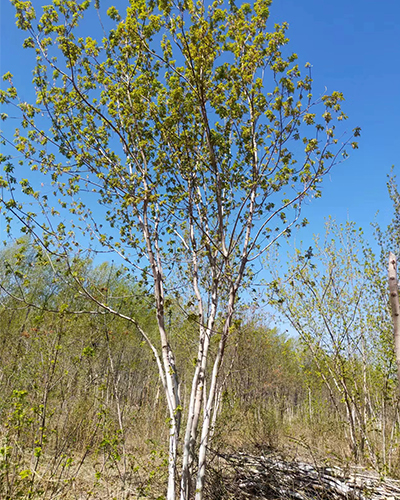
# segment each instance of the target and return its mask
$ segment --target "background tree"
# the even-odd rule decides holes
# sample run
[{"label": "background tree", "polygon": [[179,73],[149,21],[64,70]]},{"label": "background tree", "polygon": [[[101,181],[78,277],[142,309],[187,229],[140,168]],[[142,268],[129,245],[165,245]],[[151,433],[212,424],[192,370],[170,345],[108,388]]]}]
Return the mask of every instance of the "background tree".
[{"label": "background tree", "polygon": [[[389,196],[393,204],[393,219],[384,232],[376,223],[375,226],[376,237],[380,248],[380,263],[383,268],[385,260],[389,259],[388,267],[389,283],[389,302],[391,306],[391,311],[393,319],[394,331],[394,341],[393,343],[397,362],[399,387],[400,389],[400,349],[398,327],[398,318],[396,317],[398,312],[398,304],[397,263],[397,256],[399,253],[399,212],[400,197],[396,178],[393,167],[391,172],[388,176],[388,180],[387,184]],[[386,287],[383,279],[380,285],[382,296],[387,290],[387,285]]]},{"label": "background tree", "polygon": [[394,347],[396,358],[397,370],[397,374],[398,384],[400,384],[400,327],[399,320],[400,312],[398,292],[397,264],[397,260],[395,255],[391,252],[389,252],[388,274],[389,282],[389,298],[392,314],[393,325],[394,341]]},{"label": "background tree", "polygon": [[354,459],[362,461],[366,459],[379,469],[384,469],[393,460],[395,449],[394,434],[398,425],[396,413],[395,367],[391,335],[391,327],[387,301],[381,294],[382,272],[378,260],[369,247],[363,242],[362,231],[356,229],[352,222],[342,227],[329,219],[325,236],[321,243],[316,237],[315,246],[303,255],[299,249],[287,276],[276,281],[274,302],[294,328],[309,351],[316,366],[317,371],[327,390],[332,410],[340,420],[346,422],[346,430]]},{"label": "background tree", "polygon": [[[198,329],[189,402],[184,412],[181,485],[181,500],[191,497],[195,456],[197,452],[196,500],[203,498],[207,449],[220,370],[238,301],[245,286],[250,283],[260,256],[299,220],[302,202],[309,196],[319,197],[321,179],[347,152],[335,136],[336,121],[347,118],[341,110],[342,94],[337,91],[313,101],[310,71],[302,78],[294,54],[285,55],[287,24],[267,30],[270,0],[257,0],[254,5],[217,2],[207,4],[131,1],[125,14],[110,6],[107,12],[112,28],[104,31],[101,41],[82,32],[80,24],[85,15],[92,21],[90,2],[54,0],[37,20],[32,3],[15,0],[18,27],[28,32],[24,47],[35,49],[37,60],[33,82],[38,100],[32,104],[19,101],[10,73],[3,76],[11,85],[0,97],[21,112],[21,127],[15,131],[14,146],[24,158],[17,166],[10,157],[2,157],[6,172],[0,183],[10,194],[1,201],[9,223],[17,220],[41,247],[50,265],[57,259],[65,261],[66,278],[77,294],[105,311],[130,321],[150,348],[156,360],[170,417],[168,500],[174,499],[182,409],[176,360],[176,340],[169,328],[168,315],[171,304],[183,309]],[[143,288],[152,288],[159,341],[153,339],[139,317],[119,311],[105,294],[96,294],[71,258],[75,251],[82,257],[86,240],[92,252],[106,250],[116,255]],[[45,186],[51,181],[50,193],[37,188],[42,173]],[[211,339],[217,338],[217,347],[209,360]],[[37,209],[24,207],[26,197],[31,199]],[[27,165],[35,172],[24,172]],[[101,14],[98,1],[94,7]]]},{"label": "background tree", "polygon": [[[165,458],[159,456],[158,433],[165,416],[158,397],[157,370],[150,354],[134,337],[127,323],[114,315],[82,309],[82,299],[65,283],[54,283],[54,273],[48,271],[46,261],[35,257],[36,252],[25,238],[19,245],[1,251],[1,284],[8,289],[1,298],[0,318],[1,372],[0,431],[1,437],[0,498],[32,497],[63,498],[71,488],[89,489],[95,487],[103,498],[108,498],[105,487],[118,475],[117,491],[127,491],[130,485],[140,490],[148,480],[154,489],[159,478],[154,470]],[[80,262],[81,274],[95,276],[91,283],[101,289],[107,287],[110,300],[118,300],[121,312],[136,313],[151,335],[158,331],[150,315],[151,307],[145,302],[145,293],[138,295],[120,269],[105,263],[95,268],[88,262]],[[96,481],[86,486],[83,471],[88,461],[96,464]],[[153,454],[158,460],[144,464],[140,456]],[[25,267],[29,272],[29,281],[21,279]],[[71,309],[82,314],[69,314],[66,305]],[[145,434],[151,442],[136,438]]]}]

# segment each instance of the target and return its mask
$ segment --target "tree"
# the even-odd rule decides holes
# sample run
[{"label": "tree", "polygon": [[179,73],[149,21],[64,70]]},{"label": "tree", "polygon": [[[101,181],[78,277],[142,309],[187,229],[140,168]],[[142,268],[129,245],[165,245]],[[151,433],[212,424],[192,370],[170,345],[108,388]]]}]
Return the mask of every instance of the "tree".
[{"label": "tree", "polygon": [[391,252],[389,252],[388,279],[389,277],[389,297],[392,314],[393,325],[394,335],[394,349],[396,357],[398,383],[400,384],[400,347],[399,310],[398,285],[397,274],[397,263],[396,256]]},{"label": "tree", "polygon": [[330,219],[326,225],[326,233],[324,239],[315,238],[315,245],[304,254],[299,249],[285,277],[278,278],[274,285],[274,297],[273,302],[297,331],[301,340],[310,353],[328,393],[333,412],[337,413],[346,424],[346,431],[353,456],[357,460],[367,459],[378,468],[386,467],[390,462],[393,449],[385,444],[393,438],[386,425],[389,420],[393,429],[397,426],[396,417],[388,419],[386,404],[394,398],[393,389],[394,361],[386,293],[382,294],[382,270],[375,255],[363,240],[362,231],[356,229],[353,222],[340,227]]},{"label": "tree", "polygon": [[[399,207],[400,197],[397,184],[396,177],[393,173],[393,167],[390,176],[389,174],[387,184],[389,196],[393,204],[393,218],[386,231],[382,232],[379,227],[375,224],[377,239],[381,249],[381,258],[382,264],[387,256],[387,251],[389,248],[388,279],[389,277],[389,299],[391,310],[393,323],[394,345],[394,349],[396,357],[397,369],[397,375],[400,391],[400,352],[399,312],[398,288],[397,271],[397,261],[396,256],[391,250],[398,252],[399,244]],[[387,287],[383,286],[384,290]]]},{"label": "tree", "polygon": [[[253,5],[219,1],[213,3],[131,0],[125,14],[110,6],[101,41],[82,32],[81,20],[94,21],[89,1],[53,0],[38,19],[31,2],[12,1],[16,9],[18,27],[28,33],[24,46],[35,50],[37,59],[33,82],[37,98],[35,105],[19,101],[10,73],[3,76],[11,86],[1,93],[1,100],[20,110],[22,127],[15,131],[14,146],[24,158],[17,167],[10,156],[2,158],[5,173],[0,183],[10,194],[1,201],[9,224],[16,219],[40,246],[49,260],[64,259],[69,270],[68,281],[82,297],[107,311],[129,320],[147,343],[156,359],[170,418],[168,500],[176,498],[177,461],[182,417],[186,427],[182,437],[181,500],[189,498],[195,488],[197,500],[203,497],[207,451],[219,373],[242,289],[250,284],[260,256],[298,221],[304,199],[320,196],[320,181],[333,165],[346,156],[345,144],[335,138],[335,123],[347,117],[341,110],[342,94],[337,91],[313,101],[310,65],[302,78],[294,53],[286,55],[286,23],[268,30],[270,0],[258,0]],[[74,251],[81,255],[86,240],[91,252],[109,250],[126,266],[142,287],[152,287],[159,335],[157,346],[136,317],[123,314],[110,304],[106,295],[92,293],[71,260]],[[166,321],[172,304],[183,309],[198,331],[189,406],[182,409],[174,352],[178,344]],[[51,181],[52,195],[37,189],[40,173],[45,184]],[[39,210],[25,209],[24,196],[30,198]],[[211,339],[218,341],[215,355],[210,354]],[[197,452],[197,479],[192,481]],[[28,165],[34,173],[19,174]],[[94,6],[101,19],[101,10],[98,0]]]}]

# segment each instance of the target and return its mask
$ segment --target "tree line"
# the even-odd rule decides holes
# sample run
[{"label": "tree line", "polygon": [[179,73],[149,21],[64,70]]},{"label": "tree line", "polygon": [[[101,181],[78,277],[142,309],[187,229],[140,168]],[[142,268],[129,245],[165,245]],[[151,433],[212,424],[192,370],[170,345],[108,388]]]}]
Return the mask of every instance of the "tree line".
[{"label": "tree line", "polygon": [[[91,277],[91,294],[106,293],[118,303],[119,318],[111,312],[83,310],[81,297],[66,283],[54,282],[54,271],[27,237],[2,251],[1,366],[2,461],[0,469],[4,498],[30,497],[65,498],[73,485],[79,492],[99,498],[112,498],[116,493],[122,497],[162,498],[168,467],[168,440],[170,422],[156,363],[139,331],[122,315],[137,315],[154,342],[158,334],[153,295],[138,287],[122,268],[109,263],[94,264],[89,260],[79,262],[81,277]],[[286,449],[295,454],[340,464],[357,463],[369,466],[383,474],[399,475],[398,396],[395,359],[384,262],[363,241],[359,230],[349,223],[342,227],[329,219],[325,237],[317,241],[312,250],[296,252],[285,276],[280,272],[279,283],[273,282],[265,299],[290,320],[299,337],[281,333],[260,308],[249,304],[238,312],[222,368],[214,418],[211,424],[210,453],[242,448],[256,452],[271,449]],[[175,344],[176,364],[180,366],[180,396],[183,406],[188,404],[194,359],[190,357],[191,347],[197,343],[197,325],[171,297],[168,315],[168,329]],[[217,338],[210,346],[211,360],[219,354]],[[212,494],[211,472],[204,494]],[[57,272],[68,273],[61,261]]]}]

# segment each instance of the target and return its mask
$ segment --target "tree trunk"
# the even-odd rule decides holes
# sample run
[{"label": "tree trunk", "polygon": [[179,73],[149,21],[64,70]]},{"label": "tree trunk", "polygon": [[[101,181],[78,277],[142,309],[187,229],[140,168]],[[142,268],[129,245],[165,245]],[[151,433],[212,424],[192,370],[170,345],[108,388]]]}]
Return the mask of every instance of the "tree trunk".
[{"label": "tree trunk", "polygon": [[206,467],[206,462],[210,432],[211,417],[215,400],[216,391],[219,372],[223,359],[226,342],[228,338],[234,312],[234,305],[236,297],[236,293],[237,289],[232,289],[230,293],[228,308],[228,314],[224,324],[218,349],[211,376],[209,393],[207,399],[204,411],[203,421],[201,437],[199,446],[198,467],[196,483],[196,491],[195,500],[203,500],[204,496],[204,491]]},{"label": "tree trunk", "polygon": [[175,484],[177,463],[177,443],[178,439],[176,426],[175,422],[171,422],[171,426],[169,440],[169,446],[168,469],[168,479],[167,500],[176,500]]},{"label": "tree trunk", "polygon": [[396,257],[391,251],[389,254],[389,266],[388,270],[389,278],[389,295],[391,308],[392,312],[392,316],[394,328],[394,345],[396,358],[397,368],[397,375],[399,384],[399,392],[400,390],[400,309],[398,291],[397,268],[397,264]]}]

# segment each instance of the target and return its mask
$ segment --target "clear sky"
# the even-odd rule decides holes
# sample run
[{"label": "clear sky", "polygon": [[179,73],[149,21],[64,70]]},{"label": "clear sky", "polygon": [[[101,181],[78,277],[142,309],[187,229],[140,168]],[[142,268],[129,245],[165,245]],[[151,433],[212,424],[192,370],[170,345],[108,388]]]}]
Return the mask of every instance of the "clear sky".
[{"label": "clear sky", "polygon": [[[314,96],[337,90],[343,92],[346,100],[343,108],[349,117],[347,127],[349,134],[356,125],[362,128],[359,151],[351,151],[351,156],[344,164],[337,166],[325,180],[322,199],[314,201],[307,206],[304,214],[311,221],[308,229],[302,231],[298,238],[304,240],[305,247],[311,244],[311,234],[323,232],[324,219],[330,215],[342,222],[353,220],[360,226],[365,227],[367,237],[372,234],[368,227],[379,210],[378,220],[384,225],[391,219],[391,204],[387,194],[386,176],[394,164],[397,172],[400,165],[398,152],[400,140],[397,120],[400,114],[400,0],[334,0],[274,0],[271,9],[271,30],[274,22],[288,21],[289,25],[290,50],[298,54],[300,63],[311,62],[314,81]],[[27,56],[32,57],[32,52],[20,48],[25,35],[15,27],[14,10],[8,0],[0,0],[1,38],[0,69],[2,74],[10,70],[15,76],[15,84],[28,101],[32,96],[29,89],[31,78],[32,61],[27,64]],[[122,0],[100,0],[103,6],[114,5],[122,10],[126,2]],[[45,0],[34,0],[34,6],[45,4]],[[7,121],[8,128],[13,121]]]},{"label": "clear sky", "polygon": [[[347,124],[349,131],[355,126],[363,128],[358,150],[353,152],[347,161],[334,169],[324,185],[323,197],[309,205],[308,214],[311,232],[323,231],[323,218],[331,215],[341,222],[352,220],[367,230],[369,223],[374,220],[376,212],[381,212],[378,218],[383,224],[390,221],[392,207],[387,195],[386,178],[392,165],[399,171],[399,153],[400,135],[397,121],[400,111],[400,2],[396,0],[385,0],[378,2],[371,0],[276,0],[271,8],[272,20],[289,22],[289,36],[293,50],[299,55],[300,61],[308,61],[313,65],[314,94],[323,93],[326,86],[328,93],[336,89],[343,92],[346,100],[344,108],[349,117]],[[308,231],[301,236],[308,238]]]}]

